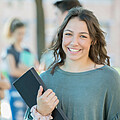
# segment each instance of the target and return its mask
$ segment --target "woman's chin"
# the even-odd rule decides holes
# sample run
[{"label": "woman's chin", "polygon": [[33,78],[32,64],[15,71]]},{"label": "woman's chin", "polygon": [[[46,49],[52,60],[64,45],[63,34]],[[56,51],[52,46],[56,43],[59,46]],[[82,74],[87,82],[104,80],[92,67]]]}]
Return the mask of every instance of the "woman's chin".
[{"label": "woman's chin", "polygon": [[80,60],[80,56],[79,58],[77,57],[69,57],[68,59],[71,61],[76,61]]}]

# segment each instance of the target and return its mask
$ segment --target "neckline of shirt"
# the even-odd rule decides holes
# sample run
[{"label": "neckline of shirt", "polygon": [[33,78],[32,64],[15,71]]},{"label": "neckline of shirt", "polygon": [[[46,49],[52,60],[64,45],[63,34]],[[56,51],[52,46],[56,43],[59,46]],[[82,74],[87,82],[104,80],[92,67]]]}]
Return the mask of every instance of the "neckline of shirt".
[{"label": "neckline of shirt", "polygon": [[97,72],[98,70],[102,70],[106,68],[108,66],[106,65],[102,66],[102,67],[91,70],[82,72],[70,72],[62,70],[58,65],[56,68],[56,70],[63,74],[74,75],[87,74],[94,72]]}]

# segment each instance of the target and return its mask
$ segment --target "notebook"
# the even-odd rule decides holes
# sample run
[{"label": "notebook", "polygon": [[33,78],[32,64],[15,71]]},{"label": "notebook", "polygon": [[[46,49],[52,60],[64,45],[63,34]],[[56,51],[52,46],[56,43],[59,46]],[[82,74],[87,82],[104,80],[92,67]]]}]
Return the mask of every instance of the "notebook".
[{"label": "notebook", "polygon": [[[36,105],[37,103],[36,101],[38,90],[40,86],[41,85],[42,85],[44,90],[43,91],[43,92],[47,90],[47,87],[42,80],[33,67],[30,69],[24,74],[14,82],[13,83],[13,84],[23,99],[30,109],[33,105]],[[56,107],[52,113],[53,119],[54,120],[69,120],[63,111],[59,106],[58,104],[57,109]]]},{"label": "notebook", "polygon": [[35,58],[33,54],[27,51],[22,51],[20,55],[20,62],[24,64],[29,67],[33,66],[35,61]]}]

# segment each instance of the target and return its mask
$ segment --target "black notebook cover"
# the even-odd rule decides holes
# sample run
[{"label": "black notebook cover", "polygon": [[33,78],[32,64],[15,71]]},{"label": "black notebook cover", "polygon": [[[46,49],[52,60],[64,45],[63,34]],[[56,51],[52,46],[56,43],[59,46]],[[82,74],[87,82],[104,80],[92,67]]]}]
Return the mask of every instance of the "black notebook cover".
[{"label": "black notebook cover", "polygon": [[[20,94],[21,96],[29,107],[31,108],[32,106],[37,104],[37,100],[36,100],[39,87],[41,86],[39,85],[42,85],[44,90],[43,92],[47,90],[47,89],[46,85],[45,85],[40,77],[37,73],[34,68],[32,68],[29,70],[14,82],[13,84],[17,90]],[[54,120],[69,120],[66,116],[63,111],[59,106],[58,104],[57,109],[56,107],[52,113],[53,119]]]}]

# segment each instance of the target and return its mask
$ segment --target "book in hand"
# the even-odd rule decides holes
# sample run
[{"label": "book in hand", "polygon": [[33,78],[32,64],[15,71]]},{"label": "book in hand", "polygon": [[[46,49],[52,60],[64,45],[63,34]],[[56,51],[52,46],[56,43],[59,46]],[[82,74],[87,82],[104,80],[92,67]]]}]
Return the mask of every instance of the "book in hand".
[{"label": "book in hand", "polygon": [[[47,87],[46,86],[40,77],[37,73],[34,68],[29,69],[25,74],[24,74],[13,83],[13,84],[23,99],[28,106],[30,108],[35,105],[37,104],[37,95],[40,85],[43,87],[43,92],[47,90]],[[57,109],[56,107],[52,113],[53,119],[54,120],[69,120],[63,111],[59,106],[58,104]]]}]

